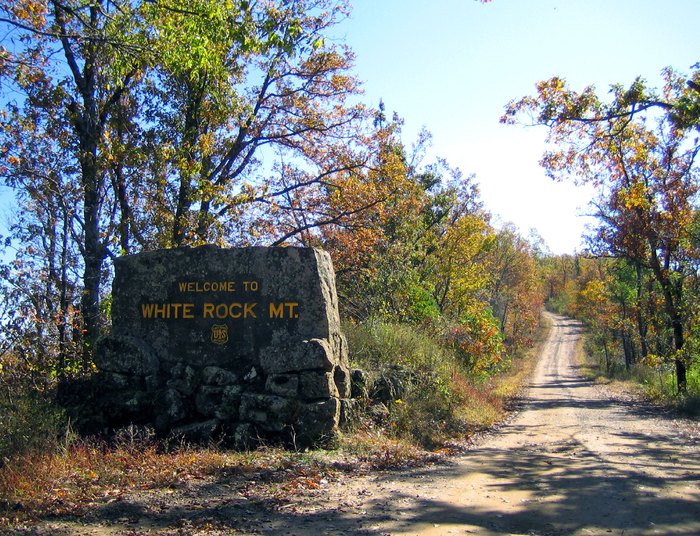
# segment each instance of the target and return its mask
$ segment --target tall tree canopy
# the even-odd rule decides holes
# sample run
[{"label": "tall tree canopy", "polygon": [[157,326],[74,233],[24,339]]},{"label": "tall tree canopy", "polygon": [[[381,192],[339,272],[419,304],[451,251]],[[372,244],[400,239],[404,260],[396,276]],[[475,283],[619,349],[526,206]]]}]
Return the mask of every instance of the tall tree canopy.
[{"label": "tall tree canopy", "polygon": [[0,0],[0,24],[4,32],[0,48],[0,181],[12,188],[18,201],[10,237],[17,256],[0,267],[1,324],[0,351],[24,357],[28,369],[51,375],[90,369],[93,345],[108,319],[111,258],[144,250],[214,243],[223,246],[298,244],[323,247],[333,254],[345,314],[358,321],[372,317],[427,326],[458,349],[473,369],[490,372],[502,367],[505,348],[526,345],[537,322],[538,288],[531,248],[511,229],[496,232],[480,202],[474,180],[442,160],[423,162],[431,136],[424,130],[410,149],[401,141],[401,120],[363,105],[360,85],[351,72],[353,56],[348,48],[328,37],[333,26],[348,13],[346,0]]},{"label": "tall tree canopy", "polygon": [[700,126],[700,66],[696,65],[691,76],[684,76],[671,69],[663,70],[665,85],[660,93],[648,87],[644,80],[638,78],[628,87],[617,85],[611,87],[609,100],[602,100],[591,86],[578,93],[568,88],[564,80],[556,77],[537,84],[537,95],[510,102],[502,121],[512,124],[520,115],[529,115],[531,123],[547,126],[554,149],[545,154],[541,163],[552,178],[592,183],[598,187],[599,197],[595,207],[599,223],[594,236],[590,237],[590,251],[597,255],[610,255],[628,260],[632,265],[649,271],[663,298],[663,310],[675,344],[671,358],[675,364],[679,391],[685,390],[688,356],[683,350],[692,310],[686,293],[698,254],[695,226],[699,180],[696,158],[700,149],[696,131]]},{"label": "tall tree canopy", "polygon": [[[329,215],[318,199],[333,186],[335,178],[366,166],[371,136],[366,135],[364,107],[350,100],[358,93],[357,83],[350,74],[351,51],[324,38],[327,32],[346,12],[345,2],[306,0],[297,2],[184,0],[137,2],[70,0],[1,0],[0,19],[5,35],[0,53],[2,99],[0,176],[17,194],[23,214],[14,229],[24,244],[25,263],[32,255],[56,281],[62,318],[70,311],[79,311],[82,325],[71,326],[83,334],[85,366],[100,328],[101,295],[110,256],[139,249],[204,243],[282,242],[346,216],[345,211]],[[82,271],[78,287],[72,276],[76,270]]]}]

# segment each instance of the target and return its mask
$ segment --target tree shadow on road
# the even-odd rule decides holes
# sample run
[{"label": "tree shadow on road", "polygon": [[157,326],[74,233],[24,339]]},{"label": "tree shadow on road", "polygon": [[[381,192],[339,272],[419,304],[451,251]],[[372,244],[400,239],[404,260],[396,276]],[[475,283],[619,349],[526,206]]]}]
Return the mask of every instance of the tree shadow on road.
[{"label": "tree shadow on road", "polygon": [[[565,429],[560,440],[545,444],[537,441],[538,431],[530,426],[511,424],[498,433],[524,437],[517,450],[484,446],[443,465],[383,473],[371,477],[358,496],[342,496],[335,502],[326,501],[324,489],[304,490],[283,499],[267,499],[243,495],[240,480],[224,475],[212,482],[182,491],[184,497],[172,502],[162,493],[159,500],[121,502],[98,507],[88,517],[91,525],[117,523],[132,534],[219,534],[314,535],[417,533],[422,528],[446,527],[483,534],[562,535],[577,534],[674,534],[690,536],[700,534],[700,459],[697,455],[697,446],[689,440],[681,444],[651,430],[642,433],[619,430],[607,442],[624,446],[613,458],[607,459],[578,441],[574,430],[569,436]],[[486,476],[487,487],[465,488],[469,494],[448,501],[440,492],[454,486],[464,487],[464,482],[474,471]],[[484,502],[477,499],[486,495],[496,501]],[[674,493],[659,492],[663,489],[674,488]],[[350,476],[338,473],[340,479]]]},{"label": "tree shadow on road", "polygon": [[[313,536],[415,533],[426,528],[440,532],[440,527],[448,527],[456,533],[546,535],[597,534],[674,534],[690,536],[700,534],[700,458],[695,440],[658,431],[653,422],[646,429],[631,431],[622,428],[607,432],[602,448],[593,449],[579,438],[579,427],[560,422],[555,441],[541,442],[551,424],[520,424],[517,419],[499,430],[496,435],[518,437],[517,448],[498,447],[499,443],[488,441],[462,457],[441,465],[378,474],[370,477],[350,496],[334,482],[315,490],[303,489],[283,497],[256,493],[256,483],[222,473],[209,483],[188,485],[171,496],[163,490],[96,507],[83,522],[92,526],[115,524],[125,534],[249,534]],[[622,412],[625,419],[661,418],[658,414],[622,401],[602,397],[592,398],[584,393],[592,384],[574,375],[548,378],[548,383],[536,384],[522,406],[536,412],[569,407],[587,410],[590,416],[598,412]],[[335,470],[335,477],[340,481],[351,476],[351,468]],[[580,324],[571,321],[566,329],[576,330]],[[275,482],[259,483],[268,490]],[[454,490],[463,490],[464,495],[454,496]],[[477,473],[481,479],[470,480]]]}]

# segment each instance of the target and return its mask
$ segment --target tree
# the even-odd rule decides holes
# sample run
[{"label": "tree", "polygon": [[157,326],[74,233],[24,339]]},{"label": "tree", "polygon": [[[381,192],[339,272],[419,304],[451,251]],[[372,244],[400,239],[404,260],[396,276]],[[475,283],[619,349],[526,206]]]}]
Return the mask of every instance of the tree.
[{"label": "tree", "polygon": [[[191,1],[186,11],[154,12],[151,24],[159,33],[157,56],[141,95],[142,106],[151,121],[145,133],[153,154],[146,177],[151,185],[151,198],[160,214],[154,241],[160,247],[214,243],[226,244],[281,243],[303,235],[334,220],[318,207],[327,187],[339,176],[363,166],[367,158],[363,146],[365,110],[361,105],[348,102],[359,93],[357,81],[349,74],[353,56],[348,49],[325,39],[326,32],[347,12],[345,3],[326,0],[307,0],[298,2],[271,2],[225,4],[206,2],[206,17],[193,17]],[[195,49],[195,59],[191,59],[190,49]]]},{"label": "tree", "polygon": [[[557,145],[556,149],[545,154],[541,163],[554,179],[571,178],[599,186],[600,198],[596,205],[599,226],[590,243],[591,250],[598,255],[613,255],[650,270],[663,296],[664,310],[674,341],[676,377],[679,391],[686,391],[686,362],[681,358],[689,312],[686,307],[685,290],[690,258],[694,253],[689,243],[691,225],[695,214],[694,201],[698,188],[698,173],[696,159],[700,147],[690,134],[698,125],[696,114],[698,70],[689,80],[668,68],[664,73],[666,85],[661,96],[648,88],[643,80],[638,79],[628,88],[618,85],[611,87],[612,98],[610,102],[601,101],[591,86],[578,93],[569,89],[563,80],[555,78],[537,84],[537,96],[524,98],[510,103],[502,120],[511,124],[521,113],[530,113],[532,123],[549,126],[549,141]],[[655,108],[662,113],[651,113]]]},{"label": "tree", "polygon": [[[359,172],[347,173],[342,181],[329,191],[327,212],[348,214],[345,218],[323,228],[320,238],[322,246],[331,252],[337,270],[339,289],[347,306],[346,313],[356,319],[383,317],[396,321],[418,322],[434,315],[436,311],[429,288],[425,284],[421,269],[425,260],[427,238],[436,224],[433,210],[433,197],[446,170],[440,163],[422,168],[422,158],[426,145],[430,143],[430,135],[423,131],[410,151],[400,141],[401,121],[395,116],[390,122],[384,117],[381,103],[374,124],[374,132],[370,139],[369,159],[365,168]],[[352,207],[366,207],[360,212]]]},{"label": "tree", "polygon": [[[363,106],[346,102],[357,93],[357,83],[348,73],[352,58],[350,51],[324,39],[324,34],[345,12],[344,2],[306,0],[297,2],[185,0],[134,2],[71,0],[0,0],[0,17],[9,37],[0,52],[3,97],[1,174],[6,183],[33,201],[22,205],[36,220],[65,222],[56,239],[68,239],[70,251],[80,251],[80,259],[69,268],[82,271],[79,308],[83,323],[83,364],[87,369],[93,344],[100,331],[101,293],[109,275],[109,257],[141,249],[205,243],[247,244],[250,230],[257,231],[259,241],[280,243],[346,216],[345,212],[329,217],[322,212],[311,222],[310,216],[335,177],[365,165],[367,154],[360,122],[365,116]],[[39,211],[39,196],[53,191],[52,202],[60,214]],[[263,158],[269,162],[277,156],[279,164],[260,164]]]},{"label": "tree", "polygon": [[543,297],[544,293],[540,277],[541,273],[537,263],[537,255],[532,244],[519,235],[512,225],[506,225],[496,233],[485,261],[489,275],[489,282],[487,288],[487,299],[498,321],[506,343],[511,348],[530,347],[533,343],[535,329],[539,324],[539,318],[543,305]]},{"label": "tree", "polygon": [[[3,175],[13,187],[29,189],[31,183],[43,181],[47,191],[66,184],[70,192],[79,191],[78,208],[73,204],[69,213],[64,215],[66,234],[74,225],[80,228],[79,246],[83,264],[81,309],[84,326],[84,364],[88,362],[92,345],[98,333],[100,294],[107,243],[104,231],[105,211],[105,181],[103,150],[105,128],[121,97],[134,81],[138,68],[129,20],[132,16],[132,4],[119,5],[115,2],[72,0],[29,0],[20,2],[3,0],[0,4],[2,20],[10,36],[10,47],[0,49],[0,69],[7,105],[3,115]],[[64,166],[46,174],[46,164],[40,160],[64,153]],[[41,144],[49,153],[39,153],[36,140],[47,135],[51,141]]]}]

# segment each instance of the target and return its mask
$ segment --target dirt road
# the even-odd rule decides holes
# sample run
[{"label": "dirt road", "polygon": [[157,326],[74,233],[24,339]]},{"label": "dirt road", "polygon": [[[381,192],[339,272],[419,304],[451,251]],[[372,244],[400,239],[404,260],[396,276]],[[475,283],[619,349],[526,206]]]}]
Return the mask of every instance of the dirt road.
[{"label": "dirt road", "polygon": [[481,441],[475,449],[447,463],[419,469],[354,477],[349,475],[296,495],[284,504],[246,504],[224,479],[188,488],[168,496],[145,495],[98,510],[76,525],[43,525],[54,532],[90,534],[263,534],[276,535],[407,534],[444,535],[453,534],[510,535],[627,535],[666,534],[700,535],[700,465],[698,424],[674,419],[614,395],[580,377],[573,359],[581,328],[576,322],[552,315],[553,327],[519,412],[509,423]]},{"label": "dirt road", "polygon": [[553,327],[519,414],[507,425],[450,466],[381,476],[347,485],[344,494],[334,499],[341,501],[341,509],[324,520],[329,505],[314,505],[315,512],[307,511],[308,534],[360,533],[445,535],[450,534],[578,535],[613,534],[621,535],[668,534],[700,535],[700,458],[696,425],[661,417],[630,402],[612,399],[603,389],[581,379],[573,359],[581,329],[577,322],[552,315]]}]

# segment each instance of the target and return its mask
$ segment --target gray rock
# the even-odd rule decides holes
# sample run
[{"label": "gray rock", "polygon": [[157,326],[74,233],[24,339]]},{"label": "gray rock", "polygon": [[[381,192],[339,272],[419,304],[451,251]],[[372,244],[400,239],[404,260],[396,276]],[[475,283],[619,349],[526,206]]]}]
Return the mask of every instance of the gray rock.
[{"label": "gray rock", "polygon": [[205,384],[218,386],[235,385],[239,379],[237,375],[231,371],[219,367],[209,366],[202,369],[202,382]]},{"label": "gray rock", "polygon": [[296,433],[295,440],[297,447],[314,447],[330,443],[336,438],[338,431],[338,425],[340,417],[340,402],[336,397],[331,399],[315,402],[301,404],[298,418],[294,428]]},{"label": "gray rock", "polygon": [[235,430],[233,436],[233,444],[236,449],[243,450],[250,450],[256,446],[258,439],[257,431],[254,425],[250,423],[241,423],[235,427]]},{"label": "gray rock", "polygon": [[329,372],[308,371],[299,374],[299,380],[300,387],[299,392],[300,397],[305,400],[315,400],[333,398],[339,398],[339,393],[335,383],[333,374]]},{"label": "gray rock", "polygon": [[277,347],[272,347],[261,353],[260,360],[265,372],[269,374],[276,374],[318,369],[328,371],[332,370],[337,361],[334,357],[330,343],[324,339],[312,339],[293,344],[289,344]]},{"label": "gray rock", "polygon": [[154,424],[157,430],[161,431],[169,429],[176,423],[182,420],[187,416],[187,412],[181,396],[175,389],[166,389],[157,397],[155,406],[156,416]]},{"label": "gray rock", "polygon": [[369,406],[366,413],[375,423],[381,425],[386,423],[390,417],[390,412],[387,406],[383,403],[379,402],[380,403],[375,403]]},{"label": "gray rock", "polygon": [[297,400],[273,395],[255,394],[249,394],[247,393],[242,396],[239,414],[242,421],[246,421],[257,424],[262,430],[281,432],[288,426],[294,423],[298,410],[299,404]]},{"label": "gray rock", "polygon": [[123,374],[106,371],[101,374],[101,382],[104,388],[111,390],[120,390],[124,391],[139,385],[139,380],[132,375]]},{"label": "gray rock", "polygon": [[196,422],[173,428],[170,434],[172,437],[184,439],[186,441],[196,443],[203,443],[214,439],[218,430],[219,423],[216,419],[212,419],[201,422]]},{"label": "gray rock", "polygon": [[262,433],[266,441],[290,441],[290,435],[313,445],[333,435],[339,423],[340,400],[350,395],[347,342],[341,333],[333,267],[328,253],[311,248],[249,248],[223,249],[212,246],[146,252],[116,259],[112,297],[112,334],[98,342],[95,358],[103,382],[94,389],[102,395],[98,420],[121,425],[130,420],[155,427],[161,435],[176,431],[189,437],[211,437],[212,429],[220,425],[225,433],[232,434],[235,445],[249,445]]},{"label": "gray rock", "polygon": [[143,340],[132,336],[122,335],[118,336],[108,336],[100,338],[97,342],[95,352],[95,363],[98,368],[103,371],[125,374],[145,376],[157,374],[159,370],[159,361],[152,349]]},{"label": "gray rock", "polygon": [[221,402],[224,388],[205,385],[201,387],[196,396],[195,401],[195,407],[200,414],[207,417],[214,417]]},{"label": "gray rock", "polygon": [[265,389],[269,393],[285,397],[297,397],[299,390],[300,379],[298,375],[292,374],[277,374],[268,376]]},{"label": "gray rock", "polygon": [[149,417],[151,413],[150,401],[146,393],[140,390],[122,390],[120,391],[108,391],[104,392],[100,400],[105,416],[108,420],[113,422],[118,426],[131,421],[141,422]]},{"label": "gray rock", "polygon": [[215,412],[215,416],[222,421],[228,422],[233,421],[238,421],[239,411],[241,400],[241,394],[242,390],[239,385],[224,387],[220,403]]},{"label": "gray rock", "polygon": [[340,400],[341,408],[340,406],[339,426],[344,429],[351,430],[361,423],[363,412],[363,404],[361,400],[347,398]]},{"label": "gray rock", "polygon": [[352,384],[351,397],[354,399],[362,398],[363,399],[369,398],[372,387],[372,378],[367,372],[361,369],[353,369],[351,372],[351,386]]}]

